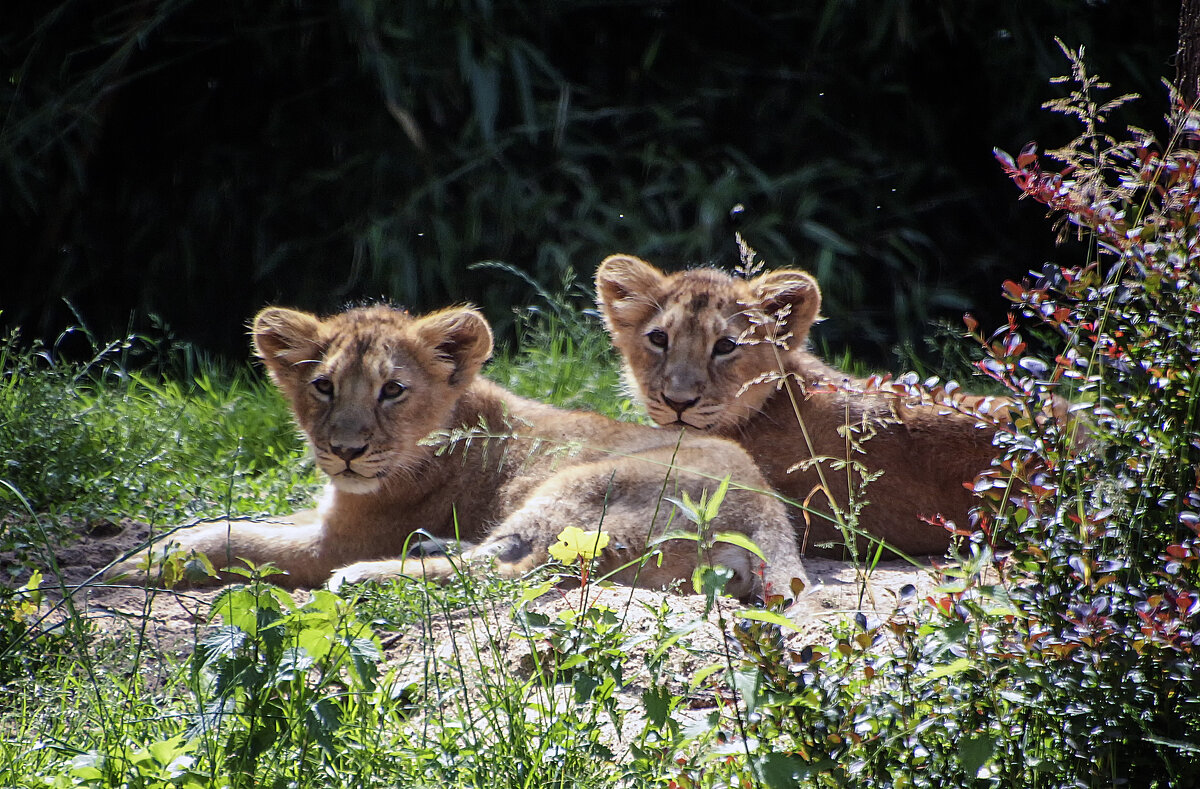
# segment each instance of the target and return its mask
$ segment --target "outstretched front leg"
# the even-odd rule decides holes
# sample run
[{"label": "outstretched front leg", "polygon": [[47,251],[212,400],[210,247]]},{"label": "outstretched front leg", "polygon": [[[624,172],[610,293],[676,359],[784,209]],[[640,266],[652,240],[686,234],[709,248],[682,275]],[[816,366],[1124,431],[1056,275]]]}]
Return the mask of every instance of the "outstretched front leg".
[{"label": "outstretched front leg", "polygon": [[335,592],[347,584],[373,582],[377,583],[401,577],[422,578],[437,582],[446,582],[464,572],[473,572],[484,566],[490,566],[492,574],[507,578],[518,577],[547,562],[549,557],[546,550],[535,551],[532,545],[514,533],[491,536],[481,544],[470,548],[456,555],[438,554],[387,560],[358,562],[335,570],[326,585]]},{"label": "outstretched front leg", "polygon": [[231,567],[244,567],[247,561],[257,565],[273,564],[282,574],[272,576],[271,581],[290,586],[313,586],[322,584],[334,568],[346,562],[347,557],[326,539],[317,512],[310,509],[279,519],[264,521],[245,521],[235,520],[204,523],[177,530],[155,540],[153,545],[114,565],[106,574],[107,580],[142,585],[160,581],[164,576],[164,564],[173,556],[203,555],[217,572],[217,577],[203,575],[180,578],[176,586],[202,586],[238,580],[243,577],[222,571]]}]

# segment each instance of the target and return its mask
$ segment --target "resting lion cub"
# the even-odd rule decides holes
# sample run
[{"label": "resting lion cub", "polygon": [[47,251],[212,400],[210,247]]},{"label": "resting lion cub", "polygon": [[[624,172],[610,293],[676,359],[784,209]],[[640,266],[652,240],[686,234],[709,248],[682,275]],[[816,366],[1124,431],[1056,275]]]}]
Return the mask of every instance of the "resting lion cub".
[{"label": "resting lion cub", "polygon": [[[492,350],[492,332],[483,317],[471,308],[454,308],[419,317],[379,304],[324,318],[278,307],[261,310],[253,324],[254,349],[287,399],[330,483],[322,507],[275,523],[225,522],[188,528],[169,537],[184,548],[204,553],[220,569],[241,558],[275,565],[287,573],[286,583],[302,586],[381,579],[402,574],[447,579],[456,569],[446,556],[401,559],[408,539],[420,528],[435,537],[479,543],[457,559],[464,562],[494,562],[494,572],[513,577],[548,561],[548,548],[567,525],[606,532],[610,546],[598,557],[594,575],[617,570],[616,580],[652,587],[689,577],[697,561],[696,542],[679,540],[662,544],[663,560],[618,569],[642,556],[652,536],[689,526],[664,498],[715,490],[726,475],[747,489],[731,487],[714,528],[746,534],[769,559],[764,580],[782,595],[803,571],[784,506],[771,495],[750,457],[734,443],[710,437],[680,439],[677,432],[617,422],[595,414],[565,411],[518,397],[477,375]],[[735,571],[727,591],[740,597],[763,592],[762,562],[744,549],[719,542],[710,559]],[[114,569],[145,581],[134,560]]]},{"label": "resting lion cub", "polygon": [[[810,327],[818,317],[820,294],[816,281],[803,271],[777,270],[746,281],[709,267],[668,274],[635,257],[615,254],[602,261],[595,278],[604,321],[625,362],[626,373],[655,422],[737,439],[752,455],[771,484],[783,495],[829,513],[827,489],[844,512],[847,505],[847,468],[833,459],[857,459],[871,472],[883,472],[864,489],[868,504],[860,513],[859,528],[885,540],[889,546],[909,555],[944,553],[951,539],[946,529],[923,522],[920,517],[939,514],[965,528],[969,509],[979,501],[962,485],[987,468],[998,452],[991,446],[994,430],[978,426],[976,418],[929,404],[912,405],[889,393],[860,391],[862,382],[849,381],[849,391],[834,390],[849,379],[805,350]],[[842,543],[841,535],[828,516],[812,515],[805,544]],[[842,425],[855,425],[863,454],[848,449]]]}]

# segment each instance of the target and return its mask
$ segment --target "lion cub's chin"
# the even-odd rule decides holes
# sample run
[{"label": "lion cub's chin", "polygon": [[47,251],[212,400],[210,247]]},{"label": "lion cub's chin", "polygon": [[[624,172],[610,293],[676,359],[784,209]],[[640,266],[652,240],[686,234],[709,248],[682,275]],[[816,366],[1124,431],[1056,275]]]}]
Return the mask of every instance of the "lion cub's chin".
[{"label": "lion cub's chin", "polygon": [[374,477],[369,478],[357,475],[336,474],[329,477],[332,484],[339,492],[353,494],[369,494],[378,491],[382,485],[382,479]]}]

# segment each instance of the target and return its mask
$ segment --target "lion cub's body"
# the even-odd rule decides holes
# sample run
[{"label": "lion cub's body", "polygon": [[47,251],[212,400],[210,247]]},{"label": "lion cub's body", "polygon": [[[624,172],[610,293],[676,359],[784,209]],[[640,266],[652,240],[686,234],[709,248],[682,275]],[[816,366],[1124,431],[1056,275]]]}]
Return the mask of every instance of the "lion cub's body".
[{"label": "lion cub's body", "polygon": [[[681,425],[737,440],[750,452],[771,484],[786,497],[829,513],[826,488],[845,512],[848,488],[861,485],[858,473],[848,484],[847,457],[882,475],[867,485],[858,527],[909,555],[944,553],[951,539],[946,529],[923,522],[921,518],[940,514],[965,528],[969,509],[978,501],[963,485],[989,466],[997,451],[992,446],[993,430],[981,428],[974,417],[929,404],[911,404],[890,393],[865,390],[862,384],[823,363],[805,349],[809,328],[818,316],[820,297],[816,282],[802,271],[777,271],[752,279],[737,279],[716,269],[702,268],[668,275],[636,258],[619,255],[605,259],[597,273],[597,291],[607,327],[624,358],[627,374],[654,420],[664,425]],[[810,546],[842,542],[840,531],[828,518],[814,513],[810,521],[795,517]],[[848,446],[845,425],[850,425],[862,452]]]},{"label": "lion cub's body", "polygon": [[[401,559],[415,531],[474,544],[459,560],[494,560],[496,572],[516,576],[548,560],[547,549],[566,525],[607,532],[611,539],[594,572],[607,572],[641,556],[651,538],[667,530],[672,505],[661,498],[716,489],[722,476],[759,491],[767,488],[752,461],[736,444],[712,438],[687,439],[676,448],[678,435],[586,413],[565,411],[523,399],[476,375],[493,348],[490,330],[481,316],[471,309],[451,309],[418,319],[386,306],[355,309],[325,320],[300,312],[268,307],[255,319],[254,340],[258,355],[288,399],[321,467],[331,481],[321,508],[275,524],[232,522],[188,528],[171,537],[185,548],[205,553],[220,568],[239,558],[272,563],[288,573],[288,582],[300,586],[378,579],[402,574],[446,578],[456,571],[446,556]],[[731,488],[716,529],[745,533],[771,558],[766,580],[784,584],[803,573],[783,506],[768,495]],[[616,579],[656,587],[689,576],[696,563],[695,542],[675,541],[664,544],[665,561],[621,570]],[[730,593],[745,595],[761,590],[761,563],[745,551],[724,545],[713,559],[736,570]],[[669,529],[690,528],[678,516]]]}]

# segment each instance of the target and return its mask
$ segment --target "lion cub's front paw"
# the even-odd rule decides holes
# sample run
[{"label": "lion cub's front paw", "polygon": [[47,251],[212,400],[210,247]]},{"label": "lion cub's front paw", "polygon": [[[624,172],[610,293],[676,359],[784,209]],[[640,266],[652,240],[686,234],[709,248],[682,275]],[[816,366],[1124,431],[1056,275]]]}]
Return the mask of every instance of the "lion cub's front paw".
[{"label": "lion cub's front paw", "polygon": [[402,577],[422,579],[439,582],[444,582],[454,577],[459,571],[454,561],[446,556],[426,556],[400,560],[370,561],[355,563],[334,571],[326,585],[329,590],[337,592],[343,585],[372,582],[376,583]]},{"label": "lion cub's front paw", "polygon": [[154,547],[116,563],[104,573],[103,580],[107,583],[147,586],[154,584],[170,588],[202,586],[213,583],[218,576],[206,555],[185,550],[176,544],[161,547]]},{"label": "lion cub's front paw", "polygon": [[[148,563],[144,555],[140,557],[135,557],[118,562],[105,570],[102,576],[102,580],[107,583],[115,583],[137,585],[145,585],[152,580],[151,575],[147,571]],[[156,572],[154,580],[161,574]]]}]

